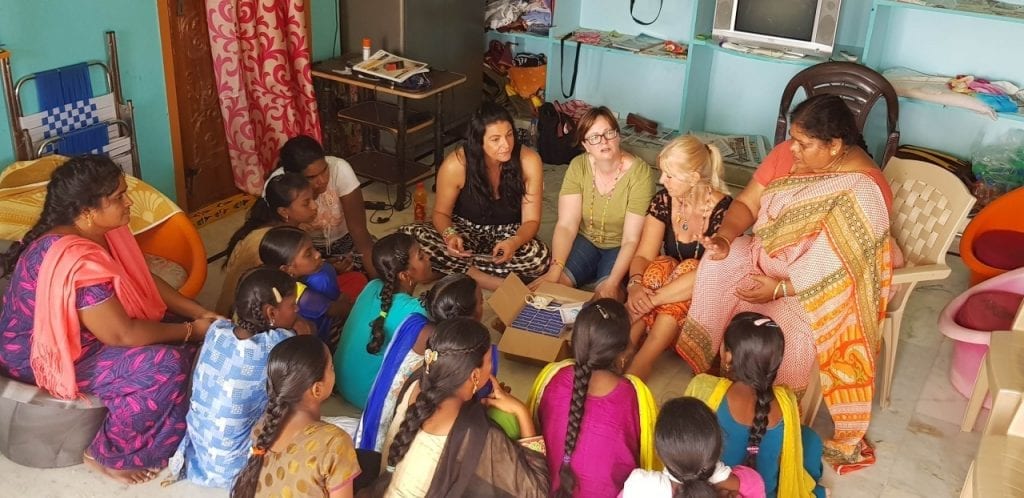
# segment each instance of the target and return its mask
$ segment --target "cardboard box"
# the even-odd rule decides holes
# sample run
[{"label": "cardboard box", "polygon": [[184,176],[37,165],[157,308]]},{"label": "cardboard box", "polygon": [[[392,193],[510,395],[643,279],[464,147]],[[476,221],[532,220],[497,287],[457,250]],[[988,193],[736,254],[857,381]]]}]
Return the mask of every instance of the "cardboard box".
[{"label": "cardboard box", "polygon": [[[516,275],[511,274],[492,294],[487,301],[505,327],[504,331],[498,345],[499,351],[512,357],[534,363],[547,363],[562,360],[572,355],[570,344],[571,332],[568,328],[557,337],[511,327],[513,321],[526,304],[526,298],[533,293],[529,289]],[[538,289],[536,294],[550,296],[562,303],[577,303],[589,301],[593,293],[568,287],[560,284],[545,282]]]}]

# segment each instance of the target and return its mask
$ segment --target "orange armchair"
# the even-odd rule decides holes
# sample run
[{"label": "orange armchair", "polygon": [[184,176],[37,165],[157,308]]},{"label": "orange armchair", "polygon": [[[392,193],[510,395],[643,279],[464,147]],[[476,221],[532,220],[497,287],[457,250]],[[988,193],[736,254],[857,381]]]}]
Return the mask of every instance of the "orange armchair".
[{"label": "orange armchair", "polygon": [[983,281],[1008,271],[990,266],[981,261],[976,257],[973,249],[976,240],[983,233],[994,230],[1007,230],[1024,232],[1024,223],[1021,219],[1024,208],[1024,186],[1005,194],[990,203],[976,215],[966,228],[962,236],[959,248],[962,259],[970,274],[970,285],[975,285]]},{"label": "orange armchair", "polygon": [[179,289],[180,293],[189,298],[195,298],[201,290],[207,277],[207,265],[205,248],[197,230],[187,215],[182,212],[177,212],[165,221],[143,232],[136,234],[136,238],[143,252],[164,258],[182,266],[188,277]]}]

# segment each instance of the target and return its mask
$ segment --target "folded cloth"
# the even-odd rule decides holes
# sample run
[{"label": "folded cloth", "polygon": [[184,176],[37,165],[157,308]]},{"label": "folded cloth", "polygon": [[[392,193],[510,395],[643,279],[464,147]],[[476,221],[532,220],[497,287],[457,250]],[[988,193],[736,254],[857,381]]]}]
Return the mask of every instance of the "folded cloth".
[{"label": "folded cloth", "polygon": [[[39,159],[12,163],[0,173],[0,240],[19,240],[33,226],[40,216],[45,198],[47,184],[53,171],[69,159],[59,155],[50,155]],[[125,176],[128,188],[127,194],[133,203],[129,227],[134,235],[143,232],[161,223],[182,210],[174,202],[150,185],[129,175]]]}]

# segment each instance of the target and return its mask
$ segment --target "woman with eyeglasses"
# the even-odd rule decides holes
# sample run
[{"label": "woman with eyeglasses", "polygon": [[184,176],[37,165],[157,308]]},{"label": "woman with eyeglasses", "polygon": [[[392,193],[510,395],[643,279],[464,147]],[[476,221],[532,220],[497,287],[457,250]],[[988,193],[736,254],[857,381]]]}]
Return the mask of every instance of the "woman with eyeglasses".
[{"label": "woman with eyeglasses", "polygon": [[531,284],[534,289],[544,281],[556,282],[575,287],[596,283],[595,294],[596,298],[609,297],[623,302],[625,278],[640,238],[648,206],[654,194],[654,177],[650,166],[643,160],[621,149],[618,122],[608,108],[601,106],[590,110],[582,116],[578,124],[578,137],[586,151],[572,160],[564,177],[558,200],[558,218],[553,237],[551,264],[546,274]]},{"label": "woman with eyeglasses", "polygon": [[466,273],[487,290],[494,290],[508,274],[513,273],[528,281],[542,275],[547,267],[549,252],[547,245],[535,238],[539,228],[543,185],[543,168],[539,153],[517,142],[512,117],[503,107],[492,103],[484,103],[473,115],[468,125],[465,143],[449,154],[438,168],[436,184],[436,195],[431,221],[411,224],[398,228],[401,232],[413,235],[430,258],[435,273],[442,274]]}]

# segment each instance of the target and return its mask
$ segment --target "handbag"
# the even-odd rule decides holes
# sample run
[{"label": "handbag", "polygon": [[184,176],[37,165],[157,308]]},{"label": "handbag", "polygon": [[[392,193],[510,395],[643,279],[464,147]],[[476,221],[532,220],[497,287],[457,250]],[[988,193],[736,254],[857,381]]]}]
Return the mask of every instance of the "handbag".
[{"label": "handbag", "polygon": [[539,112],[537,135],[538,152],[545,164],[567,164],[576,156],[582,153],[582,149],[576,141],[576,122],[568,115],[559,111],[553,103],[547,102],[540,107]]}]

